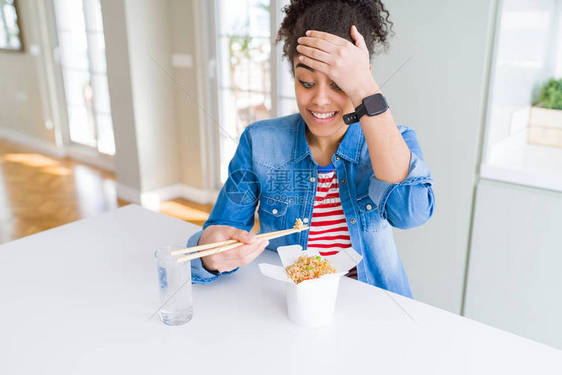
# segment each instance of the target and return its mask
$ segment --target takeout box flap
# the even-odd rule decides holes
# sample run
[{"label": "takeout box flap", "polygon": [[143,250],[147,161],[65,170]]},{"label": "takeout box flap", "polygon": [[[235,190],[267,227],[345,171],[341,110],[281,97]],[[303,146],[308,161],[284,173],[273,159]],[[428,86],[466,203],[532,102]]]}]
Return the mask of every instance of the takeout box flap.
[{"label": "takeout box flap", "polygon": [[262,274],[271,278],[281,281],[288,282],[292,282],[292,280],[288,277],[287,273],[283,267],[264,263],[259,263],[258,266]]},{"label": "takeout box flap", "polygon": [[[301,245],[280,246],[277,251],[281,259],[283,267],[263,263],[259,264],[260,271],[266,276],[280,281],[293,282],[288,276],[285,270],[286,267],[294,263],[301,255],[312,256],[320,256],[328,260],[336,270],[336,274],[330,274],[324,275],[319,279],[338,277],[344,275],[362,260],[362,256],[352,248],[341,249],[337,254],[326,256],[320,255],[318,250],[307,250],[303,251]],[[299,284],[306,283],[314,280],[305,280]]]},{"label": "takeout box flap", "polygon": [[286,267],[292,264],[297,260],[299,256],[303,255],[302,246],[298,245],[281,246],[277,248],[277,252],[281,260],[283,267]]}]

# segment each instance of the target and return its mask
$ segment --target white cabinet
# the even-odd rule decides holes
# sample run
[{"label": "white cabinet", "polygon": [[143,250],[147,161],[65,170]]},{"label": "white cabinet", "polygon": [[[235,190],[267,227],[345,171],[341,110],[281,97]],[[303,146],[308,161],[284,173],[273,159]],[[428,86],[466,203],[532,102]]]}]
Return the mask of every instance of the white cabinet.
[{"label": "white cabinet", "polygon": [[562,349],[562,243],[562,193],[490,181],[482,180],[478,186],[475,211],[465,305],[465,316],[482,322]]}]

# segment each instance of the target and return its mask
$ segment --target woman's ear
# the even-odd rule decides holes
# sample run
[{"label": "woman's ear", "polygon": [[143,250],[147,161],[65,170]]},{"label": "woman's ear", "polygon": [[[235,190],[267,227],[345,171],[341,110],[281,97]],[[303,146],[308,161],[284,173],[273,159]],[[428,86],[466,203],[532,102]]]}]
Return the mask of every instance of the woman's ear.
[{"label": "woman's ear", "polygon": [[369,64],[369,71],[372,71],[372,66],[373,65]]}]

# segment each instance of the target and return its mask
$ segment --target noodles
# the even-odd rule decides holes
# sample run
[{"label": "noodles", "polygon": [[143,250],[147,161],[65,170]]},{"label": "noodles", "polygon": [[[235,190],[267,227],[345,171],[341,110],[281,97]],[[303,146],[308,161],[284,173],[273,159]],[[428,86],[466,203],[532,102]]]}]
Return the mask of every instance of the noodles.
[{"label": "noodles", "polygon": [[300,218],[297,218],[295,222],[294,228],[303,231],[301,230],[307,229],[303,222]]},{"label": "noodles", "polygon": [[285,268],[289,277],[297,284],[305,280],[314,279],[326,274],[335,273],[336,271],[329,261],[318,256],[300,256],[295,263]]}]

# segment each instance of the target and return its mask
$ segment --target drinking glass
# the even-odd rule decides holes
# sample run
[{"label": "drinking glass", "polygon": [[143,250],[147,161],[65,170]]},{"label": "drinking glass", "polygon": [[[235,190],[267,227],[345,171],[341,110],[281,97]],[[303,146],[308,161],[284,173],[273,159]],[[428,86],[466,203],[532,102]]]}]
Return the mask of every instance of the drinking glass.
[{"label": "drinking glass", "polygon": [[189,262],[180,263],[176,262],[177,258],[170,255],[171,251],[178,248],[170,246],[165,246],[157,249],[154,254],[156,260],[160,299],[160,306],[159,315],[162,322],[172,326],[185,324],[190,321],[193,315],[191,275],[191,267]]}]

